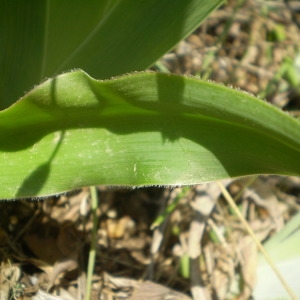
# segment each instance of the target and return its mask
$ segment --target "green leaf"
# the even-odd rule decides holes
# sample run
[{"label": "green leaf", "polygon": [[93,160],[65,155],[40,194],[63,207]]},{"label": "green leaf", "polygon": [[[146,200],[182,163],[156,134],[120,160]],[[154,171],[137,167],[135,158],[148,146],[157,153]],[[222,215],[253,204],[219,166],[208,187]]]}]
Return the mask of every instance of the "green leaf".
[{"label": "green leaf", "polygon": [[23,0],[11,1],[5,0],[1,2],[0,17],[0,38],[2,46],[0,50],[0,109],[6,108],[22,96],[35,85],[39,83],[47,77],[52,77],[62,72],[76,68],[81,68],[94,77],[100,79],[105,79],[128,72],[145,70],[169,50],[190,33],[206,18],[208,14],[221,4],[222,0],[131,0],[92,0],[88,1],[58,0]]},{"label": "green leaf", "polygon": [[[280,272],[298,298],[300,298],[300,292],[299,281],[300,271],[299,267],[300,261],[300,253],[299,249],[300,239],[300,213],[298,212],[289,222],[285,224],[284,228],[269,239],[264,245],[265,249],[273,260],[277,268]],[[255,299],[273,300],[278,299],[289,299],[286,291],[274,272],[264,258],[260,252],[257,273],[257,284],[254,290]]]},{"label": "green leaf", "polygon": [[6,198],[48,195],[84,186],[97,184],[139,186],[150,185],[173,185],[192,184],[229,177],[241,176],[251,174],[281,174],[300,175],[300,122],[290,117],[276,108],[245,93],[193,78],[155,73],[145,73],[133,74],[106,81],[96,81],[80,70],[61,75],[45,82],[26,95],[14,105],[0,113],[0,180],[1,184],[0,198]]}]

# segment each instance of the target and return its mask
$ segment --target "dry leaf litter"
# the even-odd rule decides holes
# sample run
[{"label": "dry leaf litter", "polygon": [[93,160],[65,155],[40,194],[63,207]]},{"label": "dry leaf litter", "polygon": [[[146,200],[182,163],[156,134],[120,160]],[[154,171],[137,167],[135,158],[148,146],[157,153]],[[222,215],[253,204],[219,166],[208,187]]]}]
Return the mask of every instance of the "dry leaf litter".
[{"label": "dry leaf litter", "polygon": [[[98,187],[99,205],[97,212],[99,220],[97,235],[97,253],[92,288],[92,299],[250,299],[256,279],[257,247],[224,199],[216,183],[208,183],[187,189],[183,188],[169,189],[156,188],[128,189]],[[300,2],[296,1],[230,1],[214,13],[192,34],[183,41],[172,51],[163,57],[158,66],[179,74],[193,75],[230,85],[260,96],[286,110],[293,109],[293,114],[299,117],[300,105],[299,90],[291,84],[292,80],[284,69],[299,55],[300,43]],[[40,201],[32,200],[23,200],[12,202],[1,202],[0,235],[0,299],[48,299],[84,299],[88,256],[91,239],[92,221],[89,188],[84,188],[67,194],[49,197]],[[223,182],[237,202],[250,225],[261,241],[265,241],[280,229],[300,209],[300,178],[270,176],[229,180]],[[166,214],[162,222],[153,223],[159,214],[163,213],[168,205],[178,202],[170,214]],[[233,297],[232,288],[238,276],[241,287],[240,292]],[[185,269],[190,260],[190,270]]]}]

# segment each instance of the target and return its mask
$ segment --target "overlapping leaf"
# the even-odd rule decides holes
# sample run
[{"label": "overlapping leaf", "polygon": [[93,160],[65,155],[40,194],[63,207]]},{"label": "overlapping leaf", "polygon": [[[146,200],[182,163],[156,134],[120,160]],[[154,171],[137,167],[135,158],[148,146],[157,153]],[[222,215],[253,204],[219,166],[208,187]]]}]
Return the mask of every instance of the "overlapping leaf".
[{"label": "overlapping leaf", "polygon": [[145,70],[198,26],[206,18],[208,14],[221,4],[222,0],[150,0],[145,1],[123,0],[91,0],[87,1],[59,0],[23,0],[11,1],[5,0],[1,2],[0,17],[0,109],[6,108],[44,79],[75,68],[81,68],[95,78],[104,79],[130,72]]},{"label": "overlapping leaf", "polygon": [[295,175],[300,173],[300,122],[290,117],[274,107],[247,94],[193,78],[171,75],[151,73],[134,74],[107,81],[96,81],[80,70],[59,76],[42,84],[29,93],[13,106],[0,113],[0,167],[2,171],[0,177],[1,186],[0,197],[5,198],[47,195],[93,184],[140,186],[149,185],[170,185],[193,184],[211,180],[250,174],[286,174]]}]

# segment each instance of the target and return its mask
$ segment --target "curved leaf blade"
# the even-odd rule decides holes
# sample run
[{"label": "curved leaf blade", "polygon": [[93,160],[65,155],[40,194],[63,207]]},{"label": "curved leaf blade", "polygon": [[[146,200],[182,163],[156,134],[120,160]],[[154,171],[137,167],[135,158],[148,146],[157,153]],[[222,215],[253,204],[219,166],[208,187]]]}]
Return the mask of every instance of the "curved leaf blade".
[{"label": "curved leaf blade", "polygon": [[19,0],[14,2],[6,1],[1,2],[0,19],[0,39],[4,47],[0,47],[0,109],[6,108],[14,102],[35,85],[41,82],[46,77],[52,77],[64,71],[79,68],[83,69],[96,78],[103,79],[133,71],[145,70],[164,54],[195,29],[208,15],[212,11],[221,4],[224,0],[175,0],[171,1],[167,0],[136,1],[128,0],[95,0],[91,1],[53,0],[44,1],[36,0]]},{"label": "curved leaf blade", "polygon": [[70,72],[47,81],[30,92],[14,105],[0,113],[0,166],[2,171],[0,178],[1,185],[0,198],[6,198],[49,195],[83,186],[96,184],[137,186],[152,185],[171,185],[192,184],[229,177],[241,176],[251,174],[285,174],[296,175],[300,173],[300,122],[290,117],[276,108],[245,93],[193,78],[155,73],[137,73],[106,81],[96,81],[82,71]]}]

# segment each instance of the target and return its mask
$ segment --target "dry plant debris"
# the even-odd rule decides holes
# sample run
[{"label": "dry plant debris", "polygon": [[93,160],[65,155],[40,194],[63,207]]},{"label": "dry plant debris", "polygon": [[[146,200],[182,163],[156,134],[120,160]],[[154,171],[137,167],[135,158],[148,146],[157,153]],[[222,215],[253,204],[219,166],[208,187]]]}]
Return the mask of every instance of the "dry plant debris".
[{"label": "dry plant debris", "polygon": [[[189,289],[195,299],[227,299],[238,275],[241,287],[240,299],[248,299],[251,295],[255,282],[257,250],[255,245],[222,197],[220,191],[214,182],[187,189],[174,189],[148,188],[132,190],[114,189],[99,187],[99,208],[97,213],[99,218],[97,259],[93,280],[93,299],[139,299],[142,292],[147,293],[147,299],[189,299]],[[1,222],[2,233],[1,246],[1,299],[74,299],[84,299],[86,279],[86,266],[91,235],[92,220],[90,216],[89,193],[87,188],[70,194],[47,198],[42,201],[26,200],[0,204],[5,205],[8,219],[13,221]],[[300,178],[271,176],[253,179],[248,178],[225,181],[227,187],[233,197],[238,196],[237,202],[250,225],[261,241],[265,240],[283,227],[285,222],[299,210],[300,194]],[[179,200],[173,211],[151,230],[151,225],[162,211],[180,195]],[[189,260],[191,268],[189,272],[183,271]],[[253,181],[252,185],[245,187],[249,180]]]},{"label": "dry plant debris", "polygon": [[245,0],[241,1],[231,1],[219,10],[213,13],[203,25],[185,40],[180,43],[174,51],[165,55],[162,62],[169,69],[178,74],[199,75],[204,78],[236,87],[267,99],[274,104],[283,108],[288,107],[300,108],[299,91],[296,87],[290,88],[293,84],[290,72],[293,65],[293,60],[300,55],[299,23],[300,7],[299,1],[272,1]]},{"label": "dry plant debris", "polygon": [[[190,188],[165,189],[157,188],[129,189],[98,187],[99,205],[97,213],[99,220],[97,236],[97,255],[92,287],[92,299],[192,299],[250,299],[255,282],[255,269],[257,258],[257,248],[228,206],[214,182]],[[293,79],[283,66],[290,66],[299,54],[300,44],[300,6],[298,1],[249,1],[231,1],[213,14],[203,25],[162,59],[161,63],[172,72],[198,76],[237,87],[260,96],[285,109],[293,109],[295,114],[299,114],[300,106],[299,90],[293,84]],[[0,299],[84,299],[86,283],[86,272],[92,225],[89,188],[47,198],[42,200],[24,200],[12,202],[1,202],[0,219]],[[224,182],[260,241],[264,241],[281,229],[284,225],[300,208],[300,178],[271,176],[267,177],[236,179]],[[241,289],[234,295],[234,287],[238,279]],[[165,212],[175,203],[169,214]],[[159,214],[163,217],[157,222]]]}]

